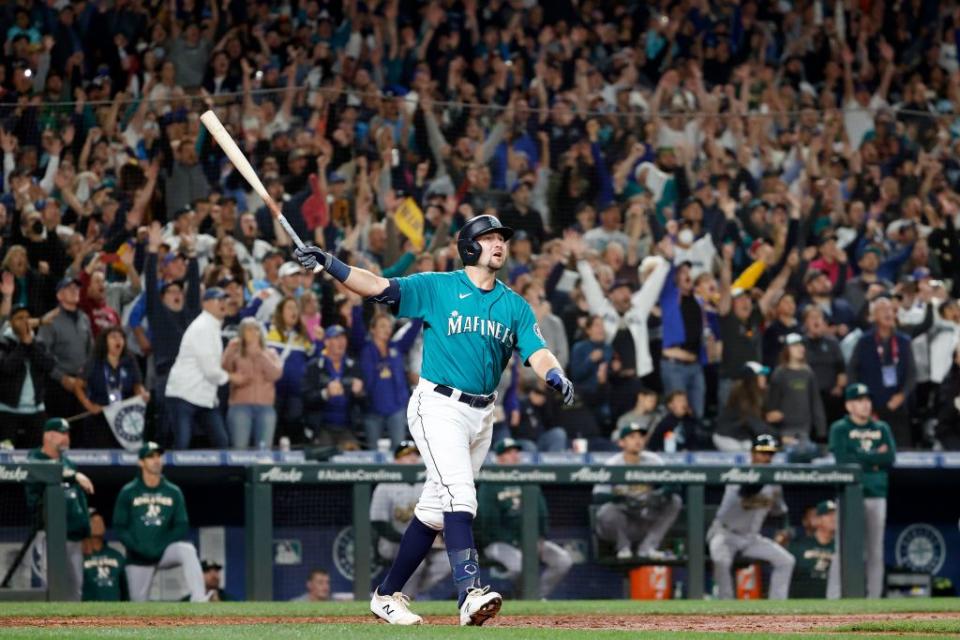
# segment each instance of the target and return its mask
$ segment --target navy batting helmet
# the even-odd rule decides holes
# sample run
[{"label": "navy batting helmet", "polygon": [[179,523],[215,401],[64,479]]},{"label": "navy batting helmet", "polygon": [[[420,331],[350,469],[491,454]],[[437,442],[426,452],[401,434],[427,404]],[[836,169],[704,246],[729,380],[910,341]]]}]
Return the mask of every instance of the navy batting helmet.
[{"label": "navy batting helmet", "polygon": [[752,444],[751,451],[758,452],[763,452],[776,453],[779,449],[779,444],[777,439],[774,435],[766,434],[762,434],[755,437]]},{"label": "navy batting helmet", "polygon": [[457,245],[460,257],[464,265],[468,266],[477,264],[481,254],[481,247],[477,238],[488,233],[497,232],[501,233],[505,240],[509,240],[513,235],[513,229],[503,226],[497,217],[490,215],[480,215],[469,220],[459,232]]}]

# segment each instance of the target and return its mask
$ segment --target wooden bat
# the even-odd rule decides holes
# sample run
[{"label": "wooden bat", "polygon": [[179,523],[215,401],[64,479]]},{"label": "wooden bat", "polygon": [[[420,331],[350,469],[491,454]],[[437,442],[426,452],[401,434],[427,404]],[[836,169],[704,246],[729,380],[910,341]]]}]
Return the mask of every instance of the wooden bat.
[{"label": "wooden bat", "polygon": [[[200,119],[231,162],[261,198],[287,234],[300,249],[307,248],[283,215],[280,207],[267,191],[250,162],[224,127],[217,116],[211,109],[201,115]],[[322,265],[318,265],[314,270],[315,274],[322,269]]]}]

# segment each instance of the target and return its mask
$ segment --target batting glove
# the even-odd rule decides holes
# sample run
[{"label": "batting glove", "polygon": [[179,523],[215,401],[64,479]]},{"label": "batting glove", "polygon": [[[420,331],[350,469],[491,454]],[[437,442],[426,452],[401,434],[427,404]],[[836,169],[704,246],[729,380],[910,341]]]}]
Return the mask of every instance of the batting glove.
[{"label": "batting glove", "polygon": [[298,247],[294,250],[294,254],[297,259],[304,268],[309,271],[315,270],[318,264],[324,268],[328,267],[332,256],[320,248],[313,246],[307,246],[302,249]]},{"label": "batting glove", "polygon": [[565,405],[571,405],[574,400],[574,388],[572,383],[563,373],[561,369],[557,368],[552,368],[547,373],[545,379],[547,385],[554,389],[563,396],[563,401]]}]

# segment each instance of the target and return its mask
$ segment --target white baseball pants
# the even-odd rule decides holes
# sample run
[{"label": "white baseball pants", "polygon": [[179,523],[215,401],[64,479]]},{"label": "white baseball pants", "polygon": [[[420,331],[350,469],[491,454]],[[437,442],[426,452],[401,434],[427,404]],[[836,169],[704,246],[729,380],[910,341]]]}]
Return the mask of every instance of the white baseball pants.
[{"label": "white baseball pants", "polygon": [[754,559],[768,562],[772,568],[769,591],[769,599],[787,599],[792,574],[796,561],[793,555],[777,543],[758,534],[742,534],[720,528],[711,536],[708,543],[713,566],[713,577],[719,589],[719,598],[724,599],[732,599],[735,595],[731,570],[735,557],[738,553],[745,558]]},{"label": "white baseball pants", "polygon": [[157,569],[166,569],[178,566],[182,568],[185,581],[190,593],[190,601],[195,602],[206,601],[203,575],[196,548],[189,542],[180,541],[172,543],[167,546],[159,562],[155,565],[126,565],[126,574],[131,601],[142,602],[148,600],[149,593],[153,578]]},{"label": "white baseball pants", "polygon": [[[864,498],[864,544],[866,583],[866,597],[871,598],[881,598],[883,594],[883,583],[885,570],[884,549],[884,537],[886,520],[887,498]],[[837,516],[837,531],[835,537],[835,550],[828,575],[827,599],[837,599],[841,597],[840,514],[838,509]]]},{"label": "white baseball pants", "polygon": [[480,410],[433,391],[437,384],[421,378],[411,397],[407,414],[409,429],[426,467],[426,479],[423,491],[414,512],[416,517],[427,526],[439,531],[443,529],[443,513],[456,511],[468,512],[475,517],[477,509],[477,497],[474,479],[486,457],[491,443],[495,402]]},{"label": "white baseball pants", "polygon": [[[540,578],[540,598],[546,598],[556,588],[572,567],[573,561],[569,552],[558,544],[548,540],[542,540],[539,544],[539,559],[545,565]],[[495,542],[488,545],[484,550],[484,555],[503,565],[507,573],[506,578],[511,581],[516,581],[522,573],[522,553],[520,549],[510,544],[503,542]]]},{"label": "white baseball pants", "polygon": [[[82,597],[83,575],[83,560],[82,541],[66,541],[67,570],[67,577],[69,581],[69,601],[81,601]],[[32,546],[36,551],[34,571],[47,585],[47,539],[45,530],[39,530],[34,539]]]}]

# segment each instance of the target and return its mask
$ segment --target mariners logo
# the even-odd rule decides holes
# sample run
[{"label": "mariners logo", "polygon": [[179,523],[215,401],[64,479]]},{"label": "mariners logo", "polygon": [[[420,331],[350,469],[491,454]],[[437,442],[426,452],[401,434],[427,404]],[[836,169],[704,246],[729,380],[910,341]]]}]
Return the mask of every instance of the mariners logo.
[{"label": "mariners logo", "polygon": [[938,573],[944,564],[946,555],[946,546],[942,534],[932,525],[922,523],[912,525],[903,530],[897,539],[895,547],[895,555],[897,564],[919,572],[934,574]]},{"label": "mariners logo", "polygon": [[[332,555],[334,564],[340,574],[349,581],[354,581],[354,576],[355,540],[353,526],[342,528],[335,537],[333,542]],[[376,564],[372,547],[371,550],[371,574],[374,578],[382,571],[383,567]]]},{"label": "mariners logo", "polygon": [[142,441],[145,421],[145,414],[143,405],[130,405],[123,408],[117,413],[114,424],[114,432],[118,438],[124,443],[138,444]]}]

